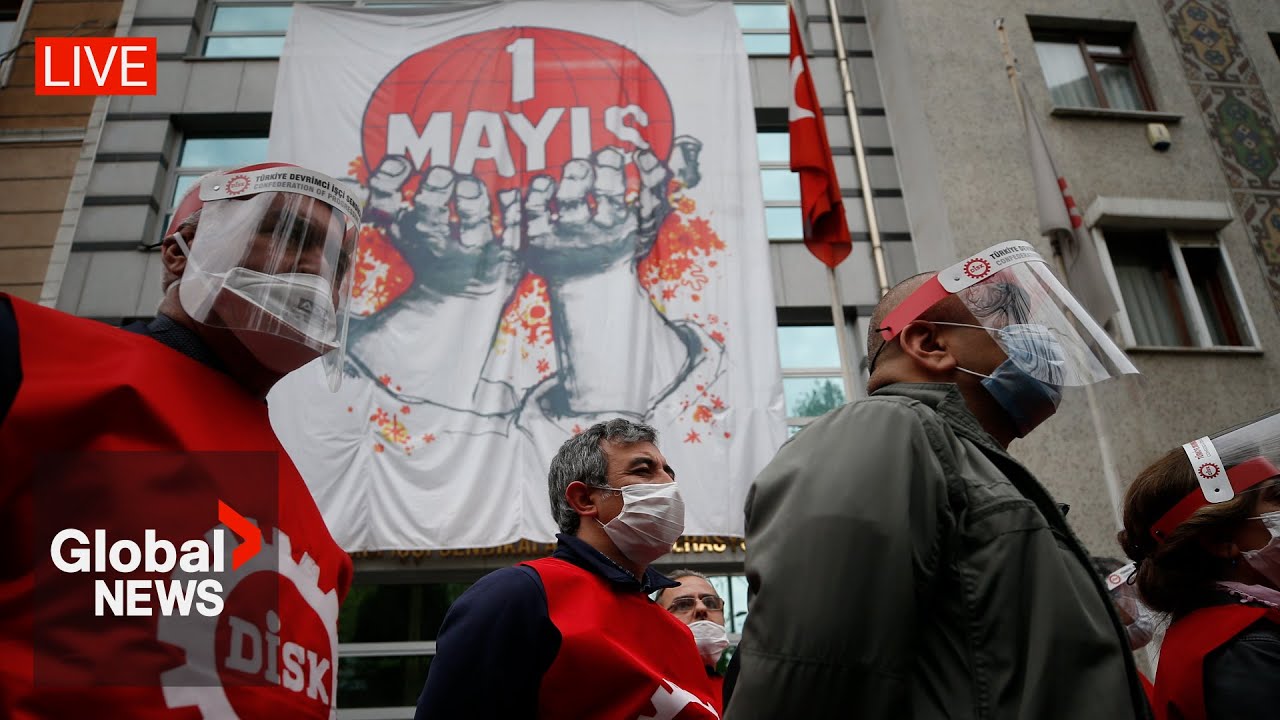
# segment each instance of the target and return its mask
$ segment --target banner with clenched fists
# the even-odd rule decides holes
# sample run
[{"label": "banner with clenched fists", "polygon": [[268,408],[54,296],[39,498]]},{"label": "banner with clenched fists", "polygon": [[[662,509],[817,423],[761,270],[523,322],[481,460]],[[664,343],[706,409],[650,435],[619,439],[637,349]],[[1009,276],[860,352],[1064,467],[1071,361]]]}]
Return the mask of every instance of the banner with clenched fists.
[{"label": "banner with clenched fists", "polygon": [[620,416],[653,424],[687,503],[686,534],[741,535],[745,490],[784,438],[782,395],[748,69],[731,4],[723,2],[628,2],[523,1],[406,13],[296,5],[279,70],[269,156],[345,178],[367,201],[355,271],[346,378],[339,393],[328,395],[319,368],[309,366],[282,381],[269,397],[274,427],[311,486],[337,539],[349,550],[489,547],[523,539],[551,541],[556,530],[545,485],[548,465],[562,441],[598,421]]}]

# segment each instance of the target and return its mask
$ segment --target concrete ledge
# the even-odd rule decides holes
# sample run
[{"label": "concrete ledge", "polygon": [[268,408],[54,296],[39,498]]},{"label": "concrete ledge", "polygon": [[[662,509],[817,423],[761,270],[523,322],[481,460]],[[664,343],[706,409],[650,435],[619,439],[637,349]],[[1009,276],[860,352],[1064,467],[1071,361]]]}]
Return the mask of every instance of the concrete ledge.
[{"label": "concrete ledge", "polygon": [[1235,219],[1234,211],[1229,203],[1221,201],[1199,201],[1145,198],[1098,197],[1090,205],[1083,216],[1088,227],[1121,228],[1152,228],[1215,231],[1224,227]]}]

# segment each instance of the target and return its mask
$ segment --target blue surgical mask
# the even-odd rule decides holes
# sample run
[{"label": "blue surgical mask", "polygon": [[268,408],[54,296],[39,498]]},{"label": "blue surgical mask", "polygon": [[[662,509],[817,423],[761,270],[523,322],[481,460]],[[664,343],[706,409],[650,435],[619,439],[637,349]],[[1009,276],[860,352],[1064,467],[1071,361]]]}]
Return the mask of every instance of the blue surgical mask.
[{"label": "blue surgical mask", "polygon": [[1024,437],[1055,413],[1061,400],[1061,387],[1040,381],[1023,370],[1010,359],[1006,359],[989,376],[960,367],[956,369],[983,378],[981,384],[1012,420],[1015,426],[1017,437]]},{"label": "blue surgical mask", "polygon": [[[1038,374],[1053,378],[1061,378],[1062,349],[1055,335],[1040,325],[1014,325],[996,329],[973,325],[968,326],[997,333],[997,338],[1009,357],[989,375],[958,367],[961,371],[983,378],[981,384],[1012,420],[1015,426],[1017,437],[1024,437],[1055,413],[1061,400],[1061,385],[1040,380],[1022,368],[1030,367]],[[946,325],[963,325],[958,323],[940,323]]]}]

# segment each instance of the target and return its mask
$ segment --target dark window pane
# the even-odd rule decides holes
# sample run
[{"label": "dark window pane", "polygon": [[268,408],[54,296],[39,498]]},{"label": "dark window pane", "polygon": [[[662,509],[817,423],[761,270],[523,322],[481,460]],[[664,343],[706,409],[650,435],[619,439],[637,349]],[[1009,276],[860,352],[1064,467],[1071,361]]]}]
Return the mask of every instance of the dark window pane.
[{"label": "dark window pane", "polygon": [[247,165],[265,161],[267,157],[268,138],[264,137],[214,138],[190,138],[184,141],[180,157],[179,166],[186,168],[203,168],[220,169]]},{"label": "dark window pane", "polygon": [[790,158],[790,137],[788,132],[758,132],[757,137],[757,143],[760,162],[766,163],[771,162],[788,163]]},{"label": "dark window pane", "polygon": [[16,20],[0,19],[0,53],[10,50],[15,43],[11,41],[17,40],[15,36]]},{"label": "dark window pane", "polygon": [[219,6],[215,11],[211,32],[257,32],[286,31],[289,23],[292,11],[292,5],[281,6]]},{"label": "dark window pane", "polygon": [[285,37],[281,35],[277,36],[217,37],[209,37],[206,41],[204,53],[205,57],[279,57],[283,48]]},{"label": "dark window pane", "polygon": [[1105,236],[1137,346],[1189,346],[1193,345],[1186,321],[1177,279],[1168,250],[1168,241],[1163,233],[1122,233],[1108,232]]},{"label": "dark window pane", "polygon": [[410,584],[354,585],[342,606],[339,621],[339,642],[349,643],[435,640],[441,623],[448,608],[470,585],[458,583],[439,584]]},{"label": "dark window pane", "polygon": [[788,55],[790,50],[790,40],[788,34],[744,34],[743,38],[745,47],[748,54],[753,56],[770,55]]},{"label": "dark window pane", "polygon": [[787,169],[763,169],[761,175],[764,201],[800,201],[800,190],[799,175]]},{"label": "dark window pane", "polygon": [[787,7],[783,2],[774,4],[735,4],[734,9],[741,29],[778,29],[786,31],[789,26]]},{"label": "dark window pane", "polygon": [[765,207],[767,236],[771,239],[803,239],[803,216],[799,207]]},{"label": "dark window pane", "polygon": [[835,377],[795,377],[783,379],[786,413],[788,417],[817,417],[845,403],[842,377]]},{"label": "dark window pane", "polygon": [[1079,107],[1099,107],[1099,102],[1086,66],[1077,44],[1073,43],[1036,41],[1035,47],[1044,75],[1055,105]]},{"label": "dark window pane", "polygon": [[424,686],[431,658],[427,656],[398,656],[394,657],[341,657],[337,668],[337,701],[341,708],[353,708],[415,706]]},{"label": "dark window pane", "polygon": [[1219,346],[1237,346],[1249,344],[1242,315],[1219,249],[1215,247],[1187,247],[1182,249],[1184,260],[1197,296],[1197,301],[1208,328],[1212,343]]},{"label": "dark window pane", "polygon": [[782,369],[809,368],[814,369],[840,366],[837,338],[833,325],[825,326],[779,326],[777,330]]}]

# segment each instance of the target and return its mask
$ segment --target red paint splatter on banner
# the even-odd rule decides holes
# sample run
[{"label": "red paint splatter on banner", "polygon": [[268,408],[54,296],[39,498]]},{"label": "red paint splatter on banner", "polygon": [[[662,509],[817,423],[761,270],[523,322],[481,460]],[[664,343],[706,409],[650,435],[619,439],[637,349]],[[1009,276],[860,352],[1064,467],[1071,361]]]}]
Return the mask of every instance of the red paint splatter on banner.
[{"label": "red paint splatter on banner", "polygon": [[348,171],[349,177],[353,178],[362,188],[367,187],[369,174],[365,163],[362,156],[358,156],[350,162],[348,166]]},{"label": "red paint splatter on banner", "polygon": [[517,287],[512,299],[505,310],[499,326],[498,340],[505,336],[516,339],[527,345],[536,346],[548,346],[553,343],[554,337],[551,322],[550,305],[545,282],[540,276],[528,273]]},{"label": "red paint splatter on banner", "polygon": [[357,315],[366,316],[376,313],[407,290],[413,282],[414,272],[382,230],[371,226],[363,226],[360,232],[352,291],[352,310]]},{"label": "red paint splatter on banner", "polygon": [[693,414],[693,420],[696,422],[710,422],[714,416],[711,408],[705,405],[698,405]]},{"label": "red paint splatter on banner", "polygon": [[701,438],[698,432],[694,430],[691,430],[684,440],[685,443],[701,443]]},{"label": "red paint splatter on banner", "polygon": [[717,330],[718,331],[711,331],[709,334],[710,337],[718,343],[724,344],[725,340],[724,334]]},{"label": "red paint splatter on banner", "polygon": [[437,438],[434,434],[428,433],[422,436],[422,442],[429,444],[435,442]]}]

